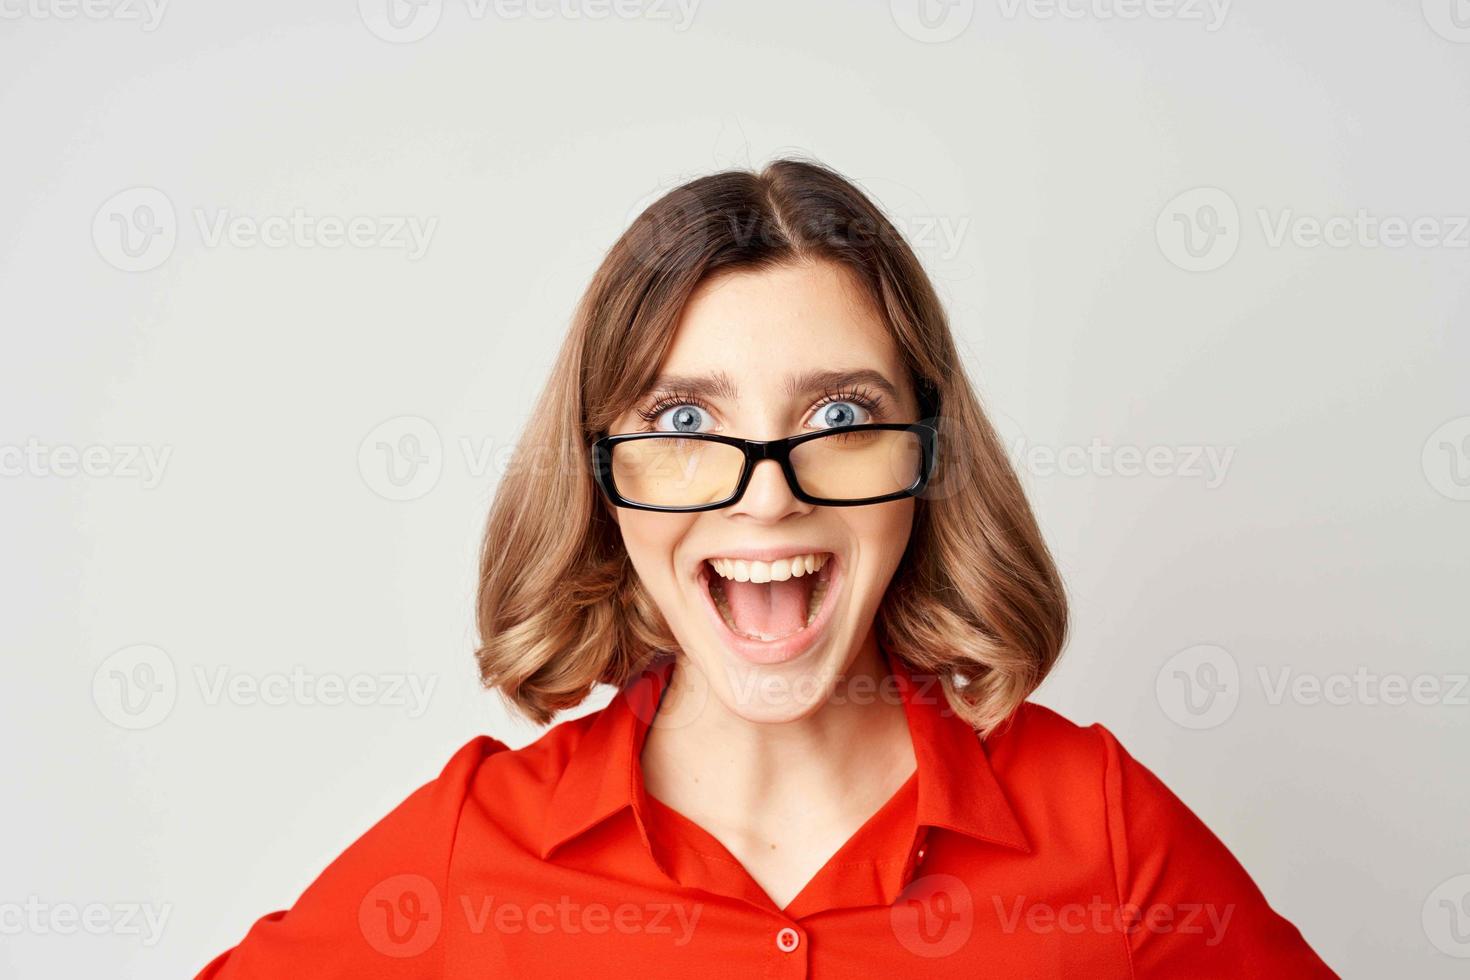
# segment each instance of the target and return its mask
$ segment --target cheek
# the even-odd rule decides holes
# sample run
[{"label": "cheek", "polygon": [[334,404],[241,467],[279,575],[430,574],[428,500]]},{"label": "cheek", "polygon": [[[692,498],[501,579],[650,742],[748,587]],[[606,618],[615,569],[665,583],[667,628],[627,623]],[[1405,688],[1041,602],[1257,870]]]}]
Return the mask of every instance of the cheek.
[{"label": "cheek", "polygon": [[866,508],[853,508],[864,513],[854,516],[852,528],[863,563],[873,575],[882,577],[885,586],[902,557],[911,535],[915,510],[914,502],[911,498]]},{"label": "cheek", "polygon": [[641,581],[662,607],[676,595],[677,581],[676,553],[680,543],[686,536],[692,520],[687,516],[623,509],[619,513],[619,525],[624,546]]}]

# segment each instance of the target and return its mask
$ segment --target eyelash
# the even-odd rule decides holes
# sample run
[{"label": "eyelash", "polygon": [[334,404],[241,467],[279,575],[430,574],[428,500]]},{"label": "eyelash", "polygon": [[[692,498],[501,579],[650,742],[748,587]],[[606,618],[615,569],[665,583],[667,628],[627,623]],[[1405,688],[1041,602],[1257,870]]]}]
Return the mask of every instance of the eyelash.
[{"label": "eyelash", "polygon": [[[865,388],[830,389],[824,392],[820,400],[811,406],[810,412],[834,402],[849,402],[857,405],[873,416],[881,416],[884,403],[881,396]],[[651,427],[663,413],[670,408],[685,405],[692,405],[712,414],[712,410],[706,402],[693,392],[673,390],[662,395],[650,405],[637,411],[637,415],[643,420],[647,427]]]}]

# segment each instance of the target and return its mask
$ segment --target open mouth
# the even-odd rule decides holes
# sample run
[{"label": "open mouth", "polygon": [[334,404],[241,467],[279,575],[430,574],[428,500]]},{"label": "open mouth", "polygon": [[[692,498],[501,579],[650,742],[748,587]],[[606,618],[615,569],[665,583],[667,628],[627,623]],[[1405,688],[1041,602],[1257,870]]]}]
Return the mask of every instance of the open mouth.
[{"label": "open mouth", "polygon": [[814,552],[767,561],[715,557],[703,561],[699,578],[727,644],[746,657],[766,663],[789,659],[809,648],[830,618],[837,562],[832,552]]}]

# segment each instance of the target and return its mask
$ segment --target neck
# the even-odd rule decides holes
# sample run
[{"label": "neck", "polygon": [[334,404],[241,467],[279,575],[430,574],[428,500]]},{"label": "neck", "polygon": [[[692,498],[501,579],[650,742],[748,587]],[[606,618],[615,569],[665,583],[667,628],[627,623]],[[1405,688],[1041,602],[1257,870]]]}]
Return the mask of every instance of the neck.
[{"label": "neck", "polygon": [[844,825],[865,819],[894,793],[916,769],[904,707],[895,697],[872,629],[836,685],[838,696],[826,698],[815,711],[790,722],[768,723],[750,721],[726,708],[703,674],[681,658],[675,665],[656,717],[645,738],[640,760],[647,792],[724,839],[787,839],[822,820]]}]

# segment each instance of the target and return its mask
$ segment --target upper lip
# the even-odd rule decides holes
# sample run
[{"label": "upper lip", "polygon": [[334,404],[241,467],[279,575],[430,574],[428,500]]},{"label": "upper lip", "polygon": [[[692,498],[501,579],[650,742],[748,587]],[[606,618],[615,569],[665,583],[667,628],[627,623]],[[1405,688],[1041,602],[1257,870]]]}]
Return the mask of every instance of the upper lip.
[{"label": "upper lip", "polygon": [[714,558],[729,558],[739,560],[755,560],[768,562],[808,554],[836,554],[832,549],[819,546],[787,546],[785,547],[748,548],[736,548],[711,552],[701,558],[701,562]]}]

